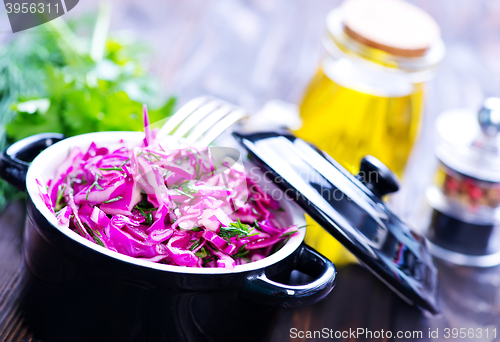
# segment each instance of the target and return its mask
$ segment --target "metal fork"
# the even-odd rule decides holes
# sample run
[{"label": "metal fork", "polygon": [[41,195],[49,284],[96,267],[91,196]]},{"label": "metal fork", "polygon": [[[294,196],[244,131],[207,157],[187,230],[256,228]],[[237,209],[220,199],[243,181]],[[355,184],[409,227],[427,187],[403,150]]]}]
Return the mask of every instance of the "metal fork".
[{"label": "metal fork", "polygon": [[168,120],[160,130],[156,138],[160,140],[168,135],[172,136],[177,140],[183,138],[188,143],[192,143],[196,142],[203,146],[207,146],[227,129],[241,119],[248,115],[243,109],[211,96],[202,96],[191,100],[182,107],[172,116]]}]

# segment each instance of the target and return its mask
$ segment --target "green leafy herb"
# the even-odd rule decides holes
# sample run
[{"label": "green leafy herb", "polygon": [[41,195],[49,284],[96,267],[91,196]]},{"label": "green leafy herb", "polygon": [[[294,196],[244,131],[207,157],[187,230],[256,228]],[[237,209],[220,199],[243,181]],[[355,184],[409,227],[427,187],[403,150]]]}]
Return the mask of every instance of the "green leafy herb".
[{"label": "green leafy herb", "polygon": [[238,250],[236,254],[232,256],[235,259],[244,257],[244,256],[250,252],[250,250],[246,249],[245,250],[246,244],[243,244]]},{"label": "green leafy herb", "polygon": [[134,208],[138,210],[143,217],[146,217],[146,215],[143,209],[144,208],[138,207],[138,206],[137,204]]},{"label": "green leafy herb", "polygon": [[138,210],[140,213],[145,219],[147,224],[151,225],[154,223],[154,219],[152,213],[152,211],[154,211],[158,209],[159,208],[148,208],[139,206],[142,202],[137,205],[134,208]]},{"label": "green leafy herb", "polygon": [[[16,36],[11,43],[0,49],[0,79],[8,80],[0,83],[0,94],[5,94],[4,89],[8,91],[7,103],[1,101],[9,112],[4,123],[8,124],[7,133],[14,141],[36,133],[50,131],[63,133],[68,136],[95,131],[122,130],[138,130],[142,128],[142,104],[147,102],[151,122],[159,121],[170,115],[175,102],[173,98],[166,100],[161,96],[162,90],[154,80],[147,76],[141,66],[145,56],[143,46],[110,37],[105,26],[96,23],[91,44],[87,44],[88,37],[81,37],[67,24],[62,20],[49,22],[41,28],[32,29],[33,34]],[[78,25],[78,31],[88,30],[87,25]],[[100,13],[97,20],[101,20],[106,13]]]},{"label": "green leafy herb", "polygon": [[215,260],[215,256],[211,256],[211,257],[204,260],[203,262],[203,266],[212,261]]},{"label": "green leafy herb", "polygon": [[280,244],[278,244],[274,251],[271,253],[273,254],[277,252],[279,250],[289,241],[290,237],[290,235],[288,235],[286,239],[282,240]]},{"label": "green leafy herb", "polygon": [[294,234],[298,232],[296,231],[293,231],[289,232],[281,234],[280,238],[289,237]]},{"label": "green leafy herb", "polygon": [[[140,42],[109,35],[107,26],[101,23],[108,21],[111,10],[101,10],[97,16],[93,13],[86,16],[65,21],[61,18],[31,29],[29,34],[14,35],[9,42],[0,45],[0,117],[0,149],[4,149],[8,138],[10,143],[38,133],[47,132],[57,132],[69,136],[98,131],[137,131],[142,129],[142,103],[148,104],[150,120],[155,123],[171,115],[175,105],[175,97],[167,98],[159,82],[149,76],[143,66],[149,57],[148,49]],[[12,199],[22,197],[21,193],[0,179],[0,209],[4,207],[7,198]]]},{"label": "green leafy herb", "polygon": [[91,185],[87,191],[86,198],[87,201],[89,196],[91,190],[92,190],[93,187],[95,187],[100,190],[104,190],[103,189],[98,183],[98,174],[95,175],[95,180],[93,184]]},{"label": "green leafy herb", "polygon": [[77,233],[78,233],[82,236],[84,237],[86,236],[85,232],[85,228],[81,225],[81,223],[79,219],[78,218],[75,222]]},{"label": "green leafy herb", "polygon": [[162,159],[160,155],[154,153],[149,151],[144,151],[144,150],[140,152],[139,152],[137,156],[137,157],[141,156],[150,162],[153,162],[153,160],[147,157],[151,157],[153,158],[157,161],[161,161]]},{"label": "green leafy herb", "polygon": [[159,208],[156,208],[149,202],[146,194],[143,194],[142,197],[141,202],[138,203],[135,207],[136,209],[151,210],[156,210]]},{"label": "green leafy herb", "polygon": [[200,240],[197,240],[190,248],[191,252],[192,251],[198,247],[202,242],[201,238]]},{"label": "green leafy herb", "polygon": [[102,241],[98,236],[98,235],[101,236],[101,234],[97,231],[95,231],[88,226],[88,224],[84,223],[83,223],[86,228],[87,231],[95,241],[97,244],[103,247],[106,247]]},{"label": "green leafy herb", "polygon": [[130,158],[129,158],[123,162],[120,166],[120,168],[122,168],[132,159]]},{"label": "green leafy herb", "polygon": [[191,182],[184,182],[182,185],[182,190],[187,193],[191,194],[198,193],[198,189],[195,187],[194,183],[190,181]]},{"label": "green leafy herb", "polygon": [[56,203],[55,207],[56,211],[62,210],[61,201],[63,198],[66,187],[66,184],[62,185],[62,184],[58,186],[58,191]]},{"label": "green leafy herb", "polygon": [[238,218],[236,222],[234,222],[230,223],[229,227],[227,227],[221,226],[219,236],[223,237],[229,243],[229,239],[233,237],[238,236],[238,238],[247,237],[259,234],[257,233],[252,233],[254,229],[254,228],[247,224],[245,224],[241,223],[240,219]]},{"label": "green leafy herb", "polygon": [[194,198],[194,196],[179,189],[172,189],[182,195],[184,195],[192,199]]},{"label": "green leafy herb", "polygon": [[145,217],[146,218],[146,222],[150,225],[152,225],[154,221],[152,214],[152,212],[150,211],[148,211]]},{"label": "green leafy herb", "polygon": [[260,213],[255,209],[257,208],[252,207],[251,209],[253,213],[259,216],[260,217],[262,217]]},{"label": "green leafy herb", "polygon": [[104,203],[110,203],[115,202],[122,199],[124,197],[120,196],[118,196],[116,197],[111,199],[103,202]]},{"label": "green leafy herb", "polygon": [[208,256],[208,254],[207,250],[203,247],[199,249],[195,254],[197,257],[204,258],[207,256]]},{"label": "green leafy herb", "polygon": [[262,230],[256,218],[254,221],[254,225],[257,229]]},{"label": "green leafy herb", "polygon": [[199,174],[199,165],[200,161],[198,157],[197,152],[192,150],[188,150],[192,153],[196,160],[195,165],[196,175],[196,179],[200,179]]},{"label": "green leafy herb", "polygon": [[193,181],[189,180],[186,180],[180,184],[172,187],[172,188],[176,190],[183,189],[181,190],[183,194],[193,194],[198,193],[198,190],[195,185]]},{"label": "green leafy herb", "polygon": [[113,167],[109,168],[99,168],[99,170],[106,171],[119,171],[124,172],[123,168],[121,167]]}]

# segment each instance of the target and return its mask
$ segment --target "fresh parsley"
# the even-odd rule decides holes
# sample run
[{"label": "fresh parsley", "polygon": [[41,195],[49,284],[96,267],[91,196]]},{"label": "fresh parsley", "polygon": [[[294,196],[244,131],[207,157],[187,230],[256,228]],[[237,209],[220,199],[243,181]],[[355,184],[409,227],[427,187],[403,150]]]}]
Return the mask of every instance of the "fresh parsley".
[{"label": "fresh parsley", "polygon": [[[0,149],[4,149],[8,138],[11,143],[41,132],[57,132],[69,136],[98,131],[137,131],[142,129],[142,104],[147,102],[151,123],[163,120],[172,114],[175,104],[175,97],[167,98],[159,82],[148,74],[144,66],[149,58],[147,46],[139,41],[131,41],[129,36],[125,39],[110,34],[102,23],[108,20],[109,11],[100,11],[98,15],[92,14],[79,18],[75,17],[67,21],[51,21],[41,26],[30,29],[30,34],[13,35],[11,41],[0,45],[0,117]],[[23,195],[0,179],[0,210],[10,200],[19,198]]]}]

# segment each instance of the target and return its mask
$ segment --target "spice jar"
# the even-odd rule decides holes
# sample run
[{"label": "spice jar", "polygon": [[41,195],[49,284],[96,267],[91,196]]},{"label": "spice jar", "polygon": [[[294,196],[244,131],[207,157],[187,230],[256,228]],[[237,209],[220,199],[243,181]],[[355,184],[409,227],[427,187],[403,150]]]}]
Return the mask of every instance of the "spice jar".
[{"label": "spice jar", "polygon": [[491,266],[500,264],[500,144],[499,136],[500,128],[500,98],[487,98],[479,113],[464,109],[451,110],[444,113],[439,117],[436,124],[439,141],[436,150],[439,164],[434,183],[427,191],[428,202],[433,209],[428,235],[431,245],[431,252],[436,256],[457,264],[472,266]]},{"label": "spice jar", "polygon": [[[323,149],[351,173],[356,174],[359,170],[360,160],[367,155],[375,156],[399,176],[402,176],[406,163],[419,132],[423,103],[424,82],[430,79],[444,54],[444,45],[440,37],[439,27],[429,15],[411,4],[398,0],[348,0],[339,8],[332,10],[326,18],[327,33],[323,41],[328,54],[321,62],[317,73],[306,91],[300,107],[300,115],[304,125],[294,133],[299,137],[314,144]],[[339,244],[311,221],[307,239],[309,244],[339,263],[338,254],[345,255]]]}]

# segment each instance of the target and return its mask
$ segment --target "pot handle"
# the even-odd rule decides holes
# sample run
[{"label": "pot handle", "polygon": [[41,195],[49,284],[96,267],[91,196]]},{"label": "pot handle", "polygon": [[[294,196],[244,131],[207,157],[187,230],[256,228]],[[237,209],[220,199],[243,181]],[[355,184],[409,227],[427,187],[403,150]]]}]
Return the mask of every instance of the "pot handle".
[{"label": "pot handle", "polygon": [[255,273],[247,277],[243,289],[243,296],[250,299],[256,300],[269,305],[279,306],[283,308],[300,308],[314,304],[328,295],[335,285],[337,271],[333,263],[325,257],[307,245],[303,244],[298,248],[300,249],[294,269],[315,277],[315,280],[309,283],[301,285],[287,285],[272,280],[267,277],[265,270],[259,273]]},{"label": "pot handle", "polygon": [[15,187],[20,190],[26,190],[26,177],[27,171],[32,160],[42,151],[46,148],[59,141],[65,139],[64,135],[57,133],[41,133],[23,139],[13,144],[1,153],[0,158],[0,177]]}]

